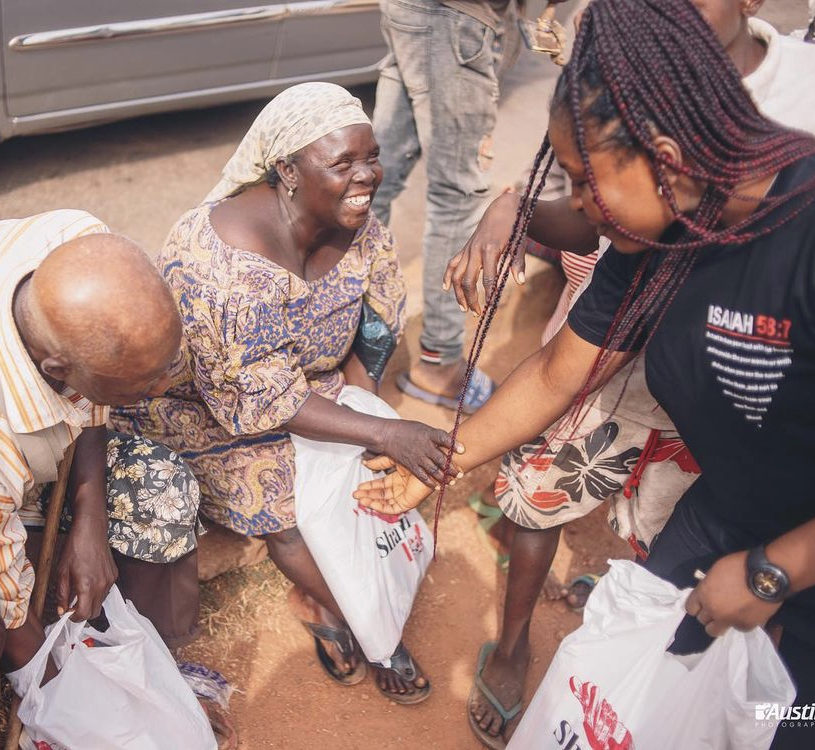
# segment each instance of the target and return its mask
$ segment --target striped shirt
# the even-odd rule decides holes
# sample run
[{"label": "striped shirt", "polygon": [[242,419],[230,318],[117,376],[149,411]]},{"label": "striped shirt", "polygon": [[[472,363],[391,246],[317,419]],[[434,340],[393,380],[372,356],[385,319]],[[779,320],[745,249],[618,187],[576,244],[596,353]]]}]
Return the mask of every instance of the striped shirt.
[{"label": "striped shirt", "polygon": [[38,494],[38,485],[55,479],[58,464],[65,450],[78,436],[84,427],[106,424],[108,408],[93,404],[70,388],[58,393],[47,383],[26,350],[15,323],[12,308],[14,293],[20,282],[33,272],[50,252],[66,242],[79,236],[109,231],[105,225],[86,212],[77,210],[58,210],[23,219],[0,221],[0,613],[7,628],[19,627],[25,620],[34,577],[33,568],[25,556],[26,533],[24,522],[41,520],[34,502]]}]

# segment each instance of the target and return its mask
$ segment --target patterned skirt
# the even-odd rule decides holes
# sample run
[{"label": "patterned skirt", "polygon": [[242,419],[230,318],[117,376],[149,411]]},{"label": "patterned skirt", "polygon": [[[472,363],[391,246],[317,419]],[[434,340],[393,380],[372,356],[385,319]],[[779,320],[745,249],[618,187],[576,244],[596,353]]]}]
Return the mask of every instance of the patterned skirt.
[{"label": "patterned skirt", "polygon": [[[172,563],[197,547],[196,533],[202,531],[197,518],[200,495],[198,483],[189,468],[176,452],[142,437],[109,432],[107,451],[107,502],[109,523],[108,535],[111,548],[125,556],[153,563]],[[47,509],[52,484],[41,487],[38,503],[43,515]],[[72,517],[71,503],[65,503],[60,529],[66,531],[70,528]]]}]

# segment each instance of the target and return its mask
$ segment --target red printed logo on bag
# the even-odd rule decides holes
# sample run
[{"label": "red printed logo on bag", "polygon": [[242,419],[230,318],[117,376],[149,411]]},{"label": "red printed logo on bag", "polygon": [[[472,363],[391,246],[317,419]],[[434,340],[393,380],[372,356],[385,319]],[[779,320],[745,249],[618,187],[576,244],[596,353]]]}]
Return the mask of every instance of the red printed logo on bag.
[{"label": "red printed logo on bag", "polygon": [[391,524],[390,528],[384,529],[376,536],[374,542],[380,558],[387,558],[394,550],[401,549],[409,562],[413,562],[415,556],[422,552],[424,548],[424,543],[419,525],[413,525],[407,513],[397,517],[397,522]]},{"label": "red printed logo on bag", "polygon": [[579,743],[581,739],[575,732],[567,721],[561,721],[554,733],[556,741],[565,750],[635,750],[632,735],[619,718],[609,702],[601,696],[597,686],[589,682],[581,682],[573,676],[569,680],[570,689],[580,703],[584,714],[583,729],[590,748],[581,748]]}]

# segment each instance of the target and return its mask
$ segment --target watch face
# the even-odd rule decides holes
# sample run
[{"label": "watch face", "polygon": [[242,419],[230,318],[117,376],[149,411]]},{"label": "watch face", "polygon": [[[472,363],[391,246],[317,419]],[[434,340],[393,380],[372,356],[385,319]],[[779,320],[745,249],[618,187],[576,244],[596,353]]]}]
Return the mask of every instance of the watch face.
[{"label": "watch face", "polygon": [[769,570],[764,569],[757,571],[753,574],[753,583],[756,590],[759,594],[768,597],[774,597],[781,591],[781,582],[776,574]]}]

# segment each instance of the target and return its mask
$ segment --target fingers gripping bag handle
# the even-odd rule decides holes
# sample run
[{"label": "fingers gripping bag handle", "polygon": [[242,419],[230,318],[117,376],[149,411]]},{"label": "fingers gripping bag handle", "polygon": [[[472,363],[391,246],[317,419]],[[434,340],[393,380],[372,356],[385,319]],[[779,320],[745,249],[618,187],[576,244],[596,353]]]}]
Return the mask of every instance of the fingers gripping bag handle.
[{"label": "fingers gripping bag handle", "polygon": [[44,676],[48,659],[58,639],[71,624],[69,619],[73,611],[69,610],[50,628],[43,644],[29,662],[20,669],[7,673],[6,676],[15,692],[22,699],[23,703],[35,700],[41,694],[40,685]]},{"label": "fingers gripping bag handle", "polygon": [[[103,610],[110,627],[114,628],[114,632],[120,630],[141,630],[142,628],[140,623],[136,621],[121,593],[116,585],[113,585],[107,595],[102,605]],[[104,634],[99,633],[100,637],[104,638]]]}]

